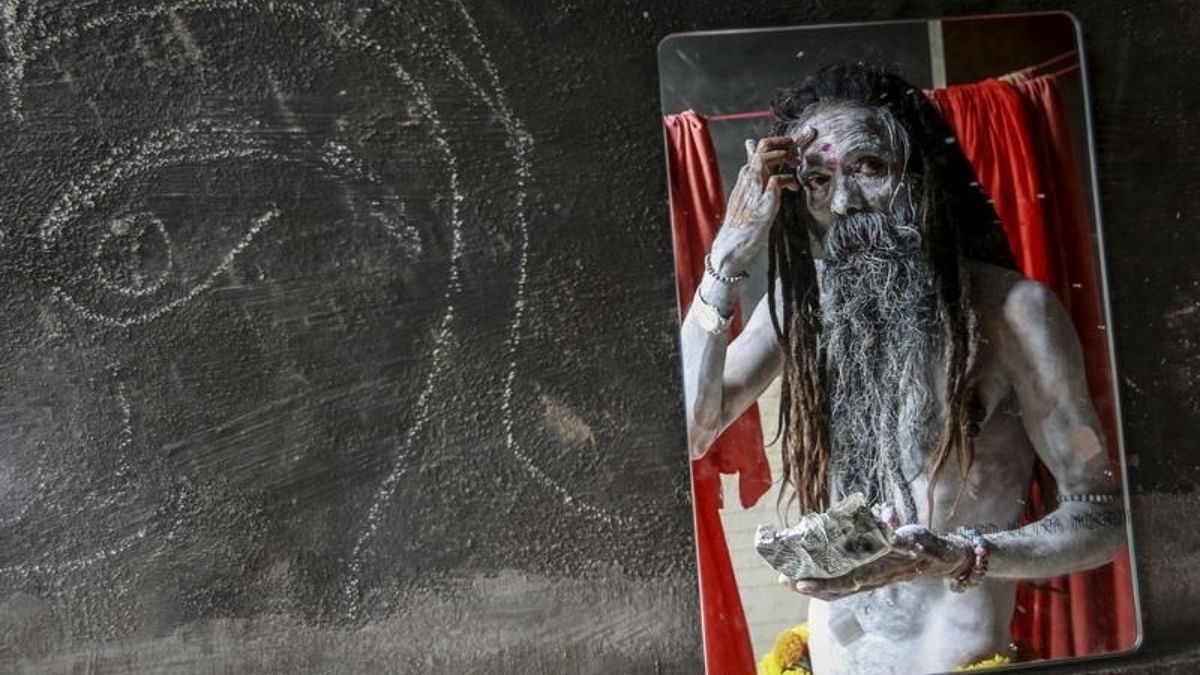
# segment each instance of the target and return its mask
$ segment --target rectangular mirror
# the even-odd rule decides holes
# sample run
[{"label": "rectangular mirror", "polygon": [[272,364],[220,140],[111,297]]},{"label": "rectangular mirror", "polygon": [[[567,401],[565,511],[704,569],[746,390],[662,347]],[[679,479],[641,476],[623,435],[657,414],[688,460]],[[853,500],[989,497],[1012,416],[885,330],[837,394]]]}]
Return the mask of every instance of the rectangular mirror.
[{"label": "rectangular mirror", "polygon": [[681,330],[680,345],[692,472],[706,665],[709,675],[864,675],[1026,667],[1035,662],[1102,656],[1136,649],[1141,632],[1130,549],[1128,504],[1079,26],[1068,13],[1035,14],[672,35],[660,43],[659,58]]}]

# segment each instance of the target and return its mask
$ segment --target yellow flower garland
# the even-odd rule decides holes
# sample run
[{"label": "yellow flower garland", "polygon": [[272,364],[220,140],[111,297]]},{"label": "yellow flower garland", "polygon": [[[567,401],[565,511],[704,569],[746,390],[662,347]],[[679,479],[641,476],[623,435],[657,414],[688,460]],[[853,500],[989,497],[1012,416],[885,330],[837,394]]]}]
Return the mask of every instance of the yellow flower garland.
[{"label": "yellow flower garland", "polygon": [[[777,639],[774,648],[763,657],[758,664],[757,675],[812,675],[808,649],[809,631],[807,622],[783,632]],[[976,663],[957,668],[956,671],[976,671],[1011,664],[1011,658],[997,653],[992,657]]]},{"label": "yellow flower garland", "polygon": [[808,627],[805,623],[783,632],[777,639],[775,647],[761,659],[758,665],[758,675],[812,675],[809,659],[808,645],[809,633]]},{"label": "yellow flower garland", "polygon": [[1012,662],[1011,658],[1000,654],[997,654],[990,658],[970,665],[957,668],[956,671],[972,671],[983,670],[995,667],[1011,664]]}]

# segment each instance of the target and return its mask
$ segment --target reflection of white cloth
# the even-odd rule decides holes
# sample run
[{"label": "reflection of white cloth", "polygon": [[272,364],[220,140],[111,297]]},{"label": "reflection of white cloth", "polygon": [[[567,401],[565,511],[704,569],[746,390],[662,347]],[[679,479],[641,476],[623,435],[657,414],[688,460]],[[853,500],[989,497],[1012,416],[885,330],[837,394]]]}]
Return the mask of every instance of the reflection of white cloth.
[{"label": "reflection of white cloth", "polygon": [[840,577],[861,566],[886,555],[891,549],[892,527],[872,512],[861,493],[854,493],[825,512],[804,515],[798,525],[779,531],[767,526],[760,526],[756,532],[755,549],[773,568],[791,579],[824,579]]}]

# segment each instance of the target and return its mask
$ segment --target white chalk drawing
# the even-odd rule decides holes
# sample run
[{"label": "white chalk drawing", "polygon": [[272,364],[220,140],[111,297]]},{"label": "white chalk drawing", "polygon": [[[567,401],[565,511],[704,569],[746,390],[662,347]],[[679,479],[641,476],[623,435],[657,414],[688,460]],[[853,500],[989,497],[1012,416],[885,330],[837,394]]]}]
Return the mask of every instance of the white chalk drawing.
[{"label": "white chalk drawing", "polygon": [[[148,530],[143,525],[135,531],[121,537],[105,546],[92,550],[88,554],[73,557],[64,560],[59,558],[60,551],[45,552],[37,562],[28,562],[0,567],[0,576],[28,578],[38,576],[50,576],[57,577],[82,571],[101,563],[119,559],[136,546],[148,543]],[[163,549],[161,543],[156,548]]]},{"label": "white chalk drawing", "polygon": [[268,66],[264,68],[271,87],[273,96],[286,123],[288,124],[287,129],[290,133],[299,134],[304,131],[298,117],[291,108],[287,101],[287,98],[273,68]]},{"label": "white chalk drawing", "polygon": [[[453,302],[460,290],[459,269],[463,251],[462,225],[459,210],[464,198],[460,190],[457,163],[433,102],[422,83],[413,78],[394,56],[379,43],[340,21],[330,26],[330,20],[311,7],[283,2],[264,4],[222,0],[177,3],[124,10],[88,19],[78,26],[58,30],[29,49],[26,60],[40,55],[68,40],[74,40],[88,32],[145,18],[160,17],[173,12],[181,15],[193,10],[273,13],[317,22],[327,28],[342,48],[353,49],[385,64],[393,76],[411,91],[448,168],[452,238],[449,260],[449,280],[443,299],[445,310],[437,330],[428,372],[418,398],[414,423],[406,432],[391,473],[381,485],[367,515],[367,522],[352,557],[348,596],[352,598],[349,614],[356,615],[361,554],[366,543],[375,533],[383,506],[391,499],[402,471],[399,458],[429,421],[429,402],[437,379],[445,367],[444,345],[448,343],[455,314]],[[141,161],[123,161],[134,153],[120,149],[98,166],[82,181],[72,183],[39,228],[43,246],[48,249],[82,207],[92,206],[116,174],[144,172],[167,164],[186,148],[193,161],[199,155],[205,159],[266,158],[269,152],[255,147],[232,150],[219,144],[211,148],[198,148],[182,143],[189,133],[159,135],[143,145]],[[215,284],[219,275],[227,269],[263,228],[279,215],[274,209],[258,219],[237,245],[223,256],[221,265],[183,296],[153,310],[133,317],[114,317],[90,310],[60,287],[52,289],[56,297],[86,319],[124,329],[153,321],[182,307]],[[419,238],[393,218],[378,217],[387,230],[411,247]],[[345,160],[337,147],[330,147],[326,157]],[[377,207],[370,213],[383,215]],[[344,161],[330,166],[347,166]]]},{"label": "white chalk drawing", "polygon": [[173,32],[179,40],[184,51],[192,61],[198,64],[202,64],[204,60],[203,52],[198,45],[186,23],[180,14],[175,9],[168,9],[167,12]]},{"label": "white chalk drawing", "polygon": [[[122,186],[173,165],[207,162],[216,163],[243,160],[297,163],[304,156],[317,156],[333,174],[379,185],[383,182],[352,157],[346,148],[331,143],[322,148],[286,155],[267,148],[251,122],[238,126],[199,121],[178,129],[155,132],[135,147],[119,147],[80,178],[66,185],[38,228],[43,249],[49,251],[63,238],[66,227],[92,225],[91,209]],[[94,248],[93,257],[99,284],[107,290],[129,297],[153,296],[166,286],[175,263],[173,245],[165,227],[155,215],[143,212],[112,217]],[[116,316],[90,308],[59,285],[52,288],[55,297],[84,318],[109,326],[127,328],[149,323],[184,307],[212,288],[263,230],[279,218],[280,209],[272,207],[254,221],[238,242],[221,257],[219,264],[181,296],[132,316]],[[165,251],[165,263],[152,280],[117,281],[101,262],[115,238],[137,246],[148,230],[157,234]],[[419,231],[404,220],[403,201],[392,190],[385,189],[383,199],[372,199],[371,215],[399,244],[406,255],[415,256],[422,252]],[[139,252],[127,252],[125,264],[131,275],[147,263]],[[304,151],[308,143],[298,140],[293,144]]]},{"label": "white chalk drawing", "polygon": [[87,555],[65,560],[57,560],[55,554],[47,554],[40,561],[0,567],[0,576],[19,576],[26,577],[38,575],[51,575],[58,576],[78,572],[100,563],[122,556],[132,548],[145,540],[146,531],[140,528],[137,532],[123,537],[107,546],[95,550]]},{"label": "white chalk drawing", "polygon": [[[58,575],[77,572],[120,556],[147,537],[147,530],[140,526],[137,531],[120,539],[114,544],[96,549],[86,555],[78,556],[65,560],[58,560],[54,552],[43,552],[41,561],[34,563],[24,563],[0,567],[0,576],[11,576]],[[132,421],[132,409],[128,399],[127,387],[121,377],[118,364],[109,364],[108,370],[116,386],[115,396],[121,419],[121,428],[115,454],[115,470],[113,475],[119,480],[124,479],[128,469],[128,451],[133,445],[134,435]],[[21,511],[7,518],[0,518],[0,528],[20,523],[31,504],[38,500],[30,498],[25,499]],[[47,488],[40,464],[35,476],[40,493]],[[119,491],[130,488],[126,483],[115,488]]]},{"label": "white chalk drawing", "polygon": [[[30,19],[23,25],[20,68],[12,57],[5,73],[11,110],[19,110],[24,65],[59,46],[94,31],[149,18],[168,18],[190,57],[198,61],[204,54],[181,18],[194,11],[267,14],[321,24],[341,48],[357,51],[385,65],[394,77],[410,91],[448,170],[451,245],[447,266],[447,282],[428,367],[417,398],[413,423],[405,430],[391,459],[391,470],[378,487],[352,550],[344,593],[350,617],[357,616],[363,562],[406,468],[414,443],[430,422],[430,404],[447,367],[447,351],[455,346],[455,304],[461,292],[460,268],[464,251],[460,204],[464,202],[456,159],[440,115],[426,87],[403,67],[401,55],[362,32],[359,28],[322,13],[320,9],[285,0],[267,3],[248,0],[188,0],[123,9],[89,18],[75,25],[40,31],[37,41],[28,41]],[[460,0],[451,0],[453,12],[466,30],[467,44],[428,32],[425,43],[449,67],[451,75],[494,113],[506,132],[506,145],[516,170],[516,186],[512,193],[518,241],[515,290],[505,347],[507,366],[500,406],[506,450],[533,479],[574,511],[612,526],[629,527],[630,519],[576,497],[570,490],[540,467],[522,448],[516,436],[515,393],[529,277],[530,234],[526,208],[533,139],[508,104],[500,78],[471,15]],[[116,177],[150,171],[187,157],[218,161],[239,159],[288,160],[241,137],[241,144],[195,142],[196,129],[158,133],[138,149],[122,149],[69,187],[39,227],[43,246],[51,246],[82,210],[95,202]],[[262,230],[278,220],[280,211],[274,207],[259,217],[210,274],[179,297],[135,316],[111,316],[89,309],[60,287],[52,290],[65,305],[89,320],[123,329],[151,322],[176,311],[210,289]],[[411,253],[420,252],[420,235],[405,221],[403,203],[394,193],[386,199],[391,204],[358,204],[350,197],[350,210],[367,214]],[[345,146],[331,142],[320,151],[326,165],[349,174],[377,180]],[[170,284],[156,276],[152,280],[119,286],[126,295],[152,295]],[[456,50],[472,48],[486,74],[486,84],[477,80]],[[411,20],[421,22],[421,10],[402,2],[390,10],[410,13]],[[291,114],[271,72],[280,109],[287,120]]]},{"label": "white chalk drawing", "polygon": [[5,61],[0,68],[0,77],[3,81],[4,94],[9,114],[19,123],[23,120],[22,104],[23,100],[22,92],[26,65],[32,57],[28,50],[30,34],[34,26],[34,20],[37,14],[36,0],[0,0],[0,28],[3,38]]},{"label": "white chalk drawing", "polygon": [[[5,495],[10,503],[14,501],[19,505],[15,511],[6,510],[0,517],[0,528],[5,528],[20,523],[31,508],[33,504],[40,502],[41,490],[46,485],[42,466],[38,464],[34,470],[34,474],[27,478],[29,485],[37,486],[40,490],[22,494],[9,494]],[[17,470],[8,465],[4,467],[6,473]]]},{"label": "white chalk drawing", "polygon": [[497,70],[487,54],[474,21],[461,0],[451,0],[468,28],[468,36],[482,57],[484,67],[497,94],[498,113],[510,131],[510,147],[517,165],[516,215],[520,241],[515,294],[507,341],[508,365],[501,404],[507,450],[515,456],[526,471],[569,506],[584,514],[611,525],[626,527],[632,524],[628,518],[575,497],[573,493],[539,467],[520,447],[515,438],[515,415],[513,409],[514,387],[518,371],[517,360],[523,326],[528,277],[530,234],[525,205],[531,169],[529,154],[532,148],[532,138],[508,108]]},{"label": "white chalk drawing", "polygon": [[[383,197],[377,200],[371,200],[366,206],[365,214],[379,224],[394,239],[409,258],[416,259],[423,251],[420,234],[416,227],[408,221],[404,201],[394,192],[388,188]],[[356,157],[352,150],[343,144],[331,140],[326,142],[319,153],[324,163],[342,173],[360,180],[374,186],[385,186],[386,182],[369,170],[360,159]],[[343,191],[343,197],[347,200],[349,209],[357,218],[361,218],[364,211],[352,191]]]},{"label": "white chalk drawing", "polygon": [[[133,297],[143,297],[157,292],[168,280],[174,266],[173,244],[163,222],[151,213],[142,212],[112,219],[97,243],[93,252],[95,267],[95,276],[104,287],[118,294]],[[158,270],[145,270],[147,260],[142,251],[156,244],[163,248],[163,259]],[[158,242],[148,241],[148,234],[157,236]]]},{"label": "white chalk drawing", "polygon": [[30,509],[35,500],[31,499],[26,499],[19,502],[20,505],[16,512],[6,514],[0,517],[0,528],[5,528],[23,521],[25,515]]},{"label": "white chalk drawing", "polygon": [[92,310],[76,301],[71,295],[58,286],[52,289],[58,299],[86,319],[116,327],[127,328],[152,322],[183,307],[214,286],[221,275],[230,269],[236,259],[250,244],[266,226],[278,218],[280,212],[276,209],[272,209],[255,219],[247,232],[235,246],[223,255],[221,261],[207,276],[181,296],[150,311],[126,318],[121,318],[99,313]]},{"label": "white chalk drawing", "polygon": [[121,414],[121,436],[118,446],[118,459],[123,470],[128,451],[133,445],[132,410],[128,400],[126,384],[120,377],[119,370],[115,365],[110,367],[110,371],[117,384],[117,399]]},{"label": "white chalk drawing", "polygon": [[[562,502],[580,513],[611,525],[624,526],[630,525],[627,518],[577,498],[568,489],[538,466],[520,447],[515,437],[514,388],[517,372],[517,358],[524,318],[530,238],[526,209],[527,187],[531,171],[532,137],[509,108],[498,73],[486,50],[474,21],[460,0],[453,0],[453,6],[463,21],[469,39],[483,63],[495,96],[479,94],[481,88],[467,72],[460,58],[447,59],[454,69],[458,78],[469,86],[503,123],[508,135],[508,147],[516,167],[515,216],[520,241],[515,294],[507,341],[507,369],[501,407],[506,449],[517,459],[522,468],[545,488],[561,498]],[[400,460],[411,443],[414,432],[425,424],[422,419],[421,424],[411,427],[393,463],[393,469],[385,479],[368,513],[367,528],[356,542],[351,558],[351,574],[346,588],[352,616],[356,615],[363,551],[378,529],[378,518],[383,505],[389,502],[407,466]],[[434,357],[437,368],[430,372],[429,384],[440,371],[442,360],[439,350],[445,343],[439,340]],[[437,53],[443,58],[453,53],[448,46],[431,36]],[[433,390],[431,386],[423,390],[418,409],[425,410],[425,396]],[[452,314],[447,312],[445,328],[448,337]],[[461,245],[456,229],[455,246]]]},{"label": "white chalk drawing", "polygon": [[71,224],[91,223],[81,217],[111,192],[124,184],[171,166],[193,162],[225,162],[240,159],[285,162],[289,159],[269,149],[247,129],[198,121],[181,128],[154,132],[139,144],[116,147],[106,159],[96,164],[82,177],[68,183],[40,224],[38,230],[43,249],[48,251],[62,236],[64,228]]}]

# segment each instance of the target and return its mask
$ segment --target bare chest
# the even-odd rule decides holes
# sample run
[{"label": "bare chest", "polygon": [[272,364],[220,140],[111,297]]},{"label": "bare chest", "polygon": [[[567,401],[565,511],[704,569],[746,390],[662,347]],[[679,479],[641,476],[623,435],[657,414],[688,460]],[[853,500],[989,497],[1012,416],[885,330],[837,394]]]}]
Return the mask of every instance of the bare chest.
[{"label": "bare chest", "polygon": [[[937,448],[911,448],[905,462],[912,480],[910,486],[916,496],[920,521],[938,531],[949,531],[962,527],[974,527],[994,531],[1009,528],[1021,518],[1032,477],[1036,456],[1022,420],[1020,405],[1011,383],[1003,369],[998,346],[984,338],[979,351],[980,369],[974,385],[974,394],[979,406],[977,431],[967,454],[949,453],[939,471],[935,471]],[[940,366],[932,376],[940,400],[944,400],[945,377]]]}]

